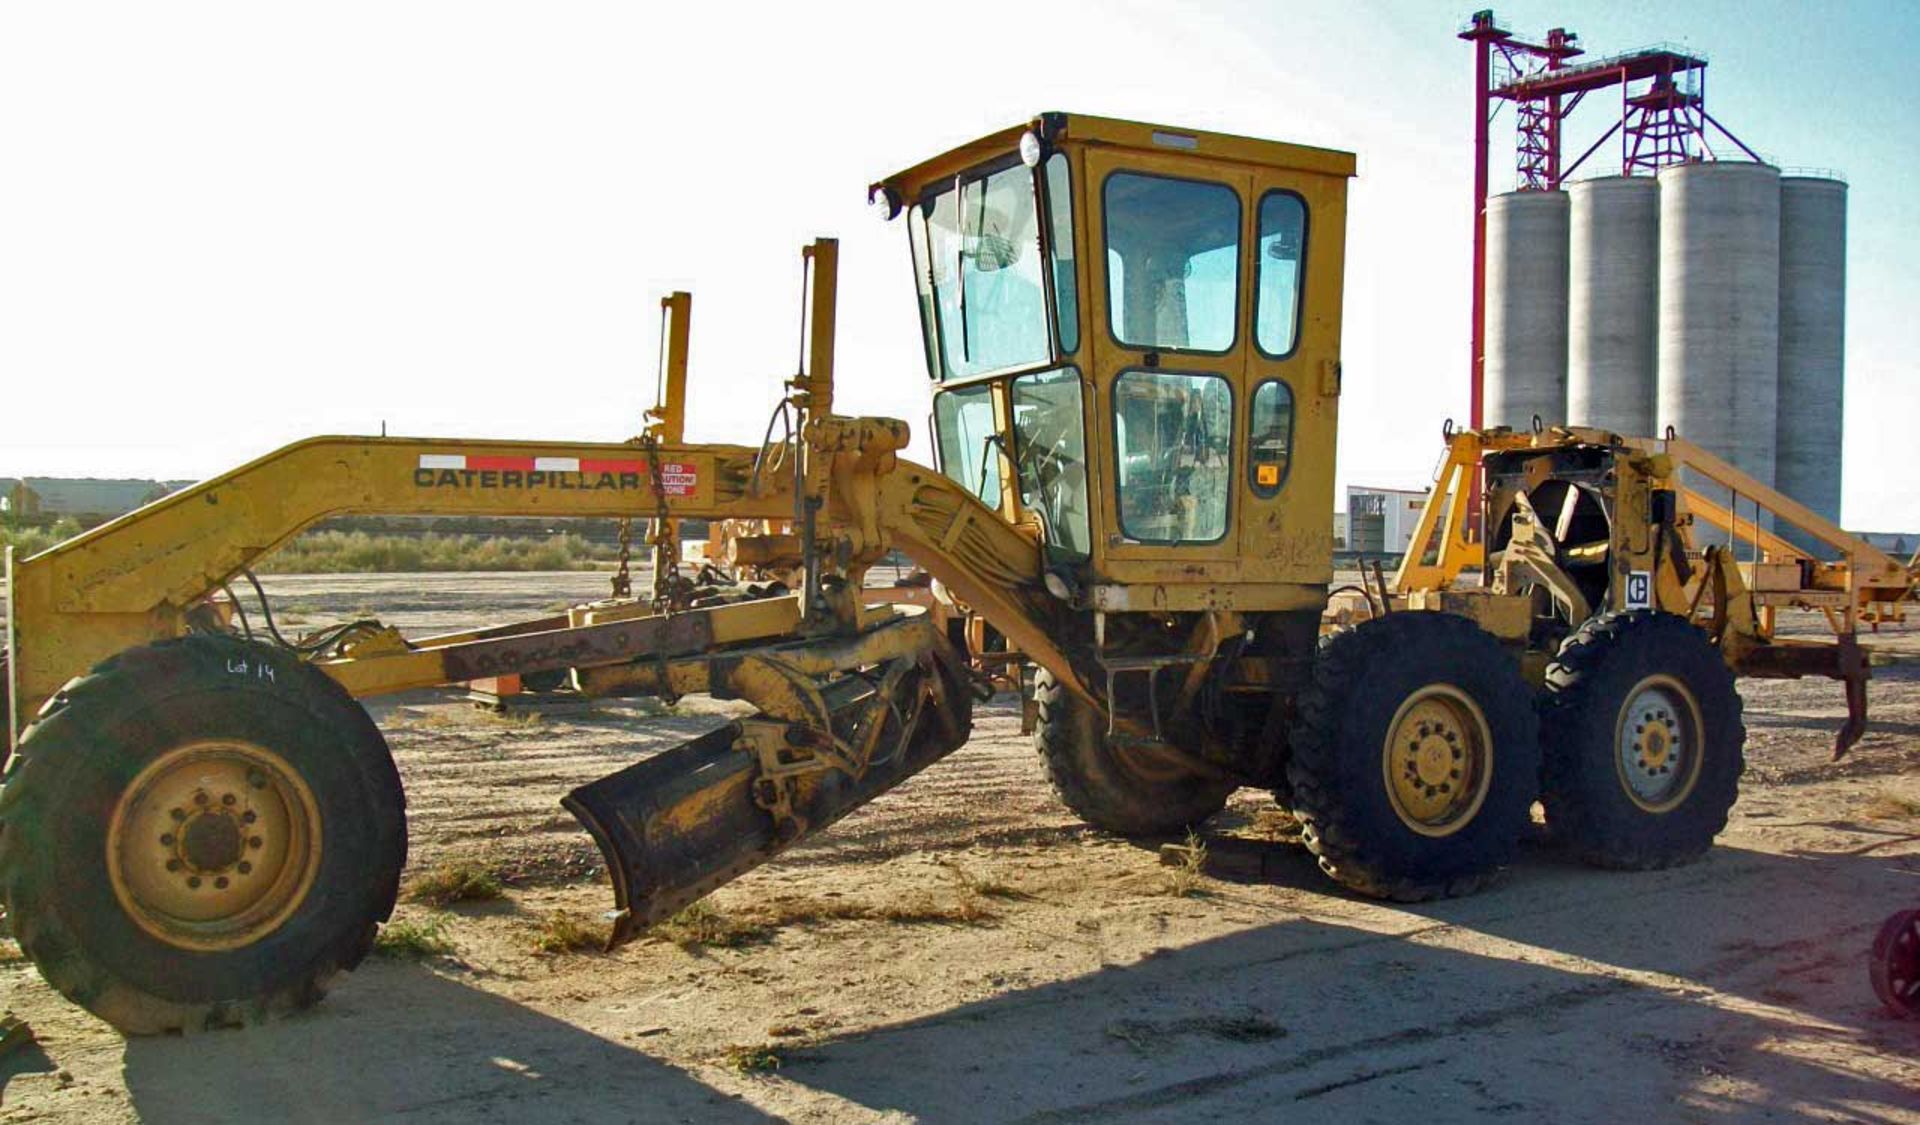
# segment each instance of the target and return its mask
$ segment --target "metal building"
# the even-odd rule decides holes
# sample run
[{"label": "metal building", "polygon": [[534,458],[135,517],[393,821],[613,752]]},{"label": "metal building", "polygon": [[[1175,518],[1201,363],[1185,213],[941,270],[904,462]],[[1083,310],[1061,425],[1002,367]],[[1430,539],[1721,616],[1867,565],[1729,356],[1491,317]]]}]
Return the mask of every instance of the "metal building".
[{"label": "metal building", "polygon": [[1520,191],[1490,197],[1486,209],[1486,333],[1484,365],[1485,425],[1526,429],[1536,415],[1549,425],[1566,422],[1568,251],[1569,200],[1563,191]]},{"label": "metal building", "polygon": [[1570,209],[1568,316],[1567,422],[1634,436],[1655,434],[1659,188],[1652,177],[1608,176],[1569,184]]},{"label": "metal building", "polygon": [[[1839,522],[1844,364],[1845,277],[1847,184],[1836,179],[1789,175],[1780,180],[1779,359],[1775,486],[1828,519]],[[1798,546],[1824,557],[1832,551],[1789,528],[1785,535]]]},{"label": "metal building", "polygon": [[[1776,412],[1778,390],[1781,192],[1777,168],[1743,161],[1672,165],[1659,171],[1659,288],[1656,426],[1663,432],[1668,426],[1766,483],[1775,480]],[[1702,545],[1718,540],[1697,528]]]},{"label": "metal building", "polygon": [[1424,507],[1427,496],[1426,490],[1409,490],[1350,485],[1346,489],[1347,507],[1347,550],[1363,554],[1400,555],[1407,551]]}]

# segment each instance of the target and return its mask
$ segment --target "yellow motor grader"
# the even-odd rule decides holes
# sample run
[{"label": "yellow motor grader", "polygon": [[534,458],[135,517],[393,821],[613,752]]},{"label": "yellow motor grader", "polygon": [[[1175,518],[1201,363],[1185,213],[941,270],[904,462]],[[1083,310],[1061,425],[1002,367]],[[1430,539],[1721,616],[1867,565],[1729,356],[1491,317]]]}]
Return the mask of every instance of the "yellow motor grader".
[{"label": "yellow motor grader", "polygon": [[[921,611],[868,598],[865,571],[895,549],[932,575],[940,599],[985,622],[1030,663],[1037,749],[1060,798],[1093,825],[1127,834],[1167,833],[1206,820],[1241,785],[1270,789],[1299,819],[1324,871],[1357,892],[1406,900],[1470,891],[1511,860],[1538,799],[1555,834],[1598,864],[1650,868],[1708,850],[1734,799],[1744,736],[1733,673],[1833,675],[1864,692],[1853,614],[1906,571],[1789,567],[1690,548],[1691,509],[1673,474],[1712,466],[1669,443],[1569,430],[1456,434],[1417,549],[1394,581],[1365,590],[1372,618],[1322,636],[1334,573],[1331,537],[1346,190],[1355,159],[1348,153],[1079,115],[1045,114],[880,180],[869,196],[909,238],[933,399],[934,469],[904,460],[905,422],[838,413],[833,384],[836,243],[808,246],[802,366],[758,446],[685,443],[690,298],[667,298],[663,402],[629,443],[322,437],[290,445],[29,558],[8,558],[11,761],[0,789],[0,884],[14,936],[56,989],[130,1033],[240,1023],[314,1002],[333,973],[358,963],[392,908],[407,846],[403,793],[386,744],[358,699],[493,676],[561,672],[590,696],[710,694],[749,702],[754,713],[564,796],[608,857],[619,943],[849,812],[963,744],[981,682],[952,636]],[[316,520],[355,512],[650,520],[653,588],[490,629],[412,638],[371,619],[287,637],[251,569]],[[692,579],[679,564],[677,520],[748,520],[733,556],[798,576],[791,586]],[[1844,644],[1794,645],[1773,639],[1765,590],[1838,612]],[[1485,479],[1485,543],[1468,532],[1473,475]]]}]

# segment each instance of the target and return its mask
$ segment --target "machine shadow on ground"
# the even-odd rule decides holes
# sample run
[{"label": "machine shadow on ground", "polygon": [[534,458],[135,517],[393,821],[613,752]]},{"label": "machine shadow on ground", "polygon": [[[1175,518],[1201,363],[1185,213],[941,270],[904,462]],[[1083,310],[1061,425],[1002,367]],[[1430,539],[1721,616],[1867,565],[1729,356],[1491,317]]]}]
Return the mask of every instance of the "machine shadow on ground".
[{"label": "machine shadow on ground", "polygon": [[123,1074],[131,1103],[142,1120],[158,1123],[238,1120],[334,1123],[394,1119],[465,1122],[482,1115],[556,1121],[597,1120],[742,1123],[774,1120],[669,1064],[513,1002],[412,964],[369,964],[340,983],[326,1001],[310,1013],[235,1033],[137,1038],[126,1041]]},{"label": "machine shadow on ground", "polygon": [[[929,1122],[1165,1119],[1170,1116],[1456,1119],[1494,1113],[1567,1121],[1659,1119],[1683,1104],[1697,1117],[1737,1119],[1763,1112],[1855,1114],[1910,1104],[1910,1088],[1769,1048],[1780,1037],[1830,1036],[1836,1045],[1896,1057],[1914,1048],[1909,1028],[1881,1016],[1864,982],[1859,956],[1885,897],[1912,880],[1899,860],[1859,854],[1777,855],[1724,847],[1698,866],[1644,874],[1597,873],[1535,848],[1502,887],[1476,897],[1408,908],[1376,930],[1300,915],[1055,983],[1010,992],[932,1016],[824,1040],[790,1052],[776,1081]],[[548,1120],[771,1120],[674,1065],[419,966],[376,962],[349,977],[316,1012],[239,1034],[135,1039],[125,1045],[125,1084],[141,1118],[161,1122],[209,1119],[465,1121],[482,1112]],[[1597,1098],[1592,1076],[1613,1071],[1637,1076]],[[1313,873],[1296,848],[1288,851],[1303,882]]]},{"label": "machine shadow on ground", "polygon": [[[1856,856],[1786,857],[1722,848],[1712,860],[1678,872],[1606,875],[1552,859],[1528,862],[1506,887],[1474,898],[1411,908],[1408,929],[1380,933],[1306,917],[1265,926],[892,1026],[822,1042],[792,1058],[781,1076],[878,1111],[897,1111],[926,1122],[1164,1119],[1170,1114],[1249,1120],[1301,1112],[1318,1119],[1453,1119],[1503,1112],[1561,1121],[1656,1119],[1674,1113],[1677,1098],[1706,1117],[1910,1106],[1911,1089],[1768,1049],[1775,1038],[1829,1033],[1851,1049],[1912,1050],[1909,1029],[1884,1016],[1865,985],[1862,957],[1882,899],[1863,894],[1861,918],[1844,930],[1845,948],[1828,948],[1817,908],[1781,919],[1781,887],[1818,883],[1843,898],[1899,876],[1896,865]],[[1708,909],[1686,909],[1695,888],[1745,884],[1751,905],[1727,911],[1722,892]],[[1652,924],[1644,911],[1609,911],[1608,905],[1652,896],[1674,904]],[[1598,1098],[1591,1081],[1612,1066],[1636,1081]],[[1713,994],[1753,999],[1755,1011],[1702,1000]],[[1470,952],[1446,943],[1464,935],[1492,952]]]}]

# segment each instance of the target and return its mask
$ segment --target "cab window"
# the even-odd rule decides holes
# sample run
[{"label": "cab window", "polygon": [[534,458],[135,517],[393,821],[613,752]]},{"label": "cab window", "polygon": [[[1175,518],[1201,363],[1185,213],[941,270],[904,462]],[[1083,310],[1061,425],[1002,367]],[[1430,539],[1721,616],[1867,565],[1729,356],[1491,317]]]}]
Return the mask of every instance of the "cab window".
[{"label": "cab window", "polygon": [[1283,382],[1271,380],[1258,385],[1253,396],[1249,430],[1249,483],[1255,495],[1265,498],[1277,495],[1286,479],[1290,463],[1291,432],[1293,421],[1293,398],[1290,388]]},{"label": "cab window", "polygon": [[1258,215],[1256,341],[1261,351],[1276,358],[1292,354],[1298,337],[1298,316],[1302,300],[1301,284],[1306,234],[1306,211],[1304,201],[1292,192],[1274,191],[1263,196]]},{"label": "cab window", "polygon": [[1238,192],[1223,184],[1117,171],[1108,177],[1103,188],[1111,332],[1122,345],[1146,349],[1222,353],[1231,349],[1236,336],[1241,204]]},{"label": "cab window", "polygon": [[1211,543],[1225,536],[1228,519],[1233,405],[1230,384],[1219,375],[1130,370],[1117,377],[1113,388],[1119,512],[1122,533],[1135,541],[1165,544]]},{"label": "cab window", "polygon": [[1000,455],[988,442],[995,433],[990,384],[976,385],[937,393],[934,402],[934,424],[940,467],[945,474],[971,491],[989,507],[998,508],[1001,502]]},{"label": "cab window", "polygon": [[1034,178],[1030,169],[1019,164],[961,183],[924,200],[909,213],[909,229],[931,375],[937,379],[955,379],[1045,363],[1050,358],[1052,341],[1046,314]]},{"label": "cab window", "polygon": [[1019,490],[1023,507],[1041,515],[1051,555],[1086,558],[1091,544],[1089,500],[1082,391],[1078,371],[1070,367],[1016,377],[1010,384]]},{"label": "cab window", "polygon": [[1059,349],[1063,356],[1078,351],[1078,300],[1075,267],[1071,180],[1066,154],[1057,152],[1049,157],[1045,165],[1050,243],[1050,263],[1055,288],[1056,328]]}]

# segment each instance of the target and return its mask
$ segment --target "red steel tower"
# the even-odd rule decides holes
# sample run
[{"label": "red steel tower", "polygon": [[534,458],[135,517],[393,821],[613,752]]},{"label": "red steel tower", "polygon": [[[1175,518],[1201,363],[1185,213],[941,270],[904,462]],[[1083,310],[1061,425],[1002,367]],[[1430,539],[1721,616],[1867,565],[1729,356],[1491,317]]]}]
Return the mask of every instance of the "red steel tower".
[{"label": "red steel tower", "polygon": [[[1651,175],[1663,166],[1715,156],[1707,134],[1710,126],[1755,162],[1762,159],[1705,112],[1705,58],[1670,47],[1651,47],[1586,62],[1569,62],[1585,54],[1574,31],[1552,28],[1541,43],[1526,42],[1497,24],[1491,9],[1475,12],[1458,37],[1475,45],[1475,150],[1471,351],[1471,426],[1483,426],[1483,374],[1485,349],[1486,205],[1489,193],[1491,123],[1501,104],[1510,101],[1516,109],[1516,187],[1520,190],[1555,190],[1616,134],[1620,137],[1620,168],[1624,175]],[[1614,87],[1620,89],[1619,113],[1605,132],[1568,165],[1562,161],[1563,124],[1589,93]]]}]

